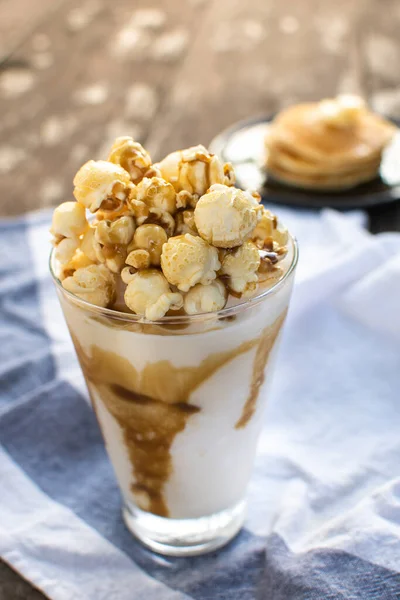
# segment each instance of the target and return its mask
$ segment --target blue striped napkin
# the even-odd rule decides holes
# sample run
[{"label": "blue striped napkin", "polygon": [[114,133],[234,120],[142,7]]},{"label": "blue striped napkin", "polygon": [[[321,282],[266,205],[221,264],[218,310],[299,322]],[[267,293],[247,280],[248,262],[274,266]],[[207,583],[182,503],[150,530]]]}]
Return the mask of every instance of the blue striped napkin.
[{"label": "blue striped napkin", "polygon": [[134,540],[121,521],[119,494],[47,269],[49,211],[1,222],[0,289],[0,556],[53,600],[179,600],[184,599],[207,600],[289,600],[400,599],[400,315],[400,235],[388,234],[372,237],[361,227],[359,215],[345,216],[327,210],[319,216],[280,210],[282,216],[299,237],[302,253],[291,312],[287,323],[249,495],[249,515],[244,529],[228,547],[212,554],[194,558],[166,558],[151,553]]}]

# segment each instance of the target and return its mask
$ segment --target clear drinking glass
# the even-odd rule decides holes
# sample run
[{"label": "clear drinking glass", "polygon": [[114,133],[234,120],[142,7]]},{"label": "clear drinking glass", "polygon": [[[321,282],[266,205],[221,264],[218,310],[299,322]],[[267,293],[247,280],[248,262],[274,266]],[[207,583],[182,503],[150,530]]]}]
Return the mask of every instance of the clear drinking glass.
[{"label": "clear drinking glass", "polygon": [[288,268],[277,283],[256,297],[214,313],[190,316],[165,317],[157,322],[149,322],[135,315],[96,307],[65,291],[51,268],[60,301],[86,381],[90,396],[123,497],[123,516],[130,531],[148,547],[162,554],[187,556],[213,550],[227,543],[240,529],[244,521],[246,488],[251,475],[257,443],[262,423],[278,340],[288,308],[298,254],[296,242],[289,240]]}]

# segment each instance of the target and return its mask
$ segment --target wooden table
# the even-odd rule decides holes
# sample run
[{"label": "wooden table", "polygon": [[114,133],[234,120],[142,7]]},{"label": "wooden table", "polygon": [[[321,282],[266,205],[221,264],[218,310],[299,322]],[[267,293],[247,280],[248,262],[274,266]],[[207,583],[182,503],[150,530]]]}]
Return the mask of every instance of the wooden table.
[{"label": "wooden table", "polygon": [[[3,180],[0,215],[16,215],[25,211],[56,204],[71,197],[73,174],[87,158],[104,158],[111,143],[118,134],[132,135],[147,147],[155,159],[174,149],[200,143],[207,144],[217,132],[239,119],[275,111],[290,103],[332,95],[344,91],[362,93],[374,108],[400,118],[400,46],[398,42],[400,6],[397,0],[284,0],[249,0],[242,2],[230,0],[123,0],[0,0],[0,172]],[[0,600],[36,600],[44,597],[4,565],[0,565]],[[400,211],[380,210],[374,229],[400,229]]]}]

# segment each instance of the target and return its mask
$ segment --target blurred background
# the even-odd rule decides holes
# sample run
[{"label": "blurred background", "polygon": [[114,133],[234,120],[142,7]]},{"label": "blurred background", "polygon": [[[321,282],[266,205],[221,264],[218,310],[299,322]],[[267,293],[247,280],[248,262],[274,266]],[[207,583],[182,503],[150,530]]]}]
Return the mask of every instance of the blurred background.
[{"label": "blurred background", "polygon": [[400,21],[400,3],[396,0],[248,0],[244,2],[220,0],[0,0],[0,172],[3,182],[0,203],[1,215],[12,215],[58,203],[71,197],[73,175],[82,163],[91,158],[103,158],[116,135],[131,135],[147,147],[155,160],[174,149],[200,143],[207,144],[215,134],[238,119],[271,113],[286,105],[305,99],[316,99],[342,92],[362,93],[374,108],[392,116],[400,116],[400,45],[397,40]]}]

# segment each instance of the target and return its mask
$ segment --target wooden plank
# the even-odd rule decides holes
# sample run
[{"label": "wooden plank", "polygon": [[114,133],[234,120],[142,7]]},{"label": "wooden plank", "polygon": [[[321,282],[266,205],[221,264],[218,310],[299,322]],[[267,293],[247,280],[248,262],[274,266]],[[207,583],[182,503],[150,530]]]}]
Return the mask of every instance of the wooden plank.
[{"label": "wooden plank", "polygon": [[0,561],[0,600],[45,600],[45,596],[40,592],[32,587],[31,585],[4,563]]},{"label": "wooden plank", "polygon": [[202,142],[207,144],[214,135],[236,120],[255,115],[271,113],[291,103],[335,94],[339,90],[360,88],[360,82],[353,50],[354,44],[352,29],[360,8],[357,0],[339,0],[334,3],[311,0],[304,2],[293,0],[278,3],[273,0],[249,0],[245,3],[233,3],[228,0],[222,0],[211,4],[201,30],[172,88],[165,112],[159,115],[150,137],[150,149],[159,156],[175,148]]},{"label": "wooden plank", "polygon": [[51,205],[71,197],[73,175],[80,165],[90,157],[103,158],[115,135],[132,134],[143,142],[146,138],[150,122],[162,106],[163,98],[170,87],[190,40],[190,24],[200,22],[204,7],[188,2],[173,2],[166,13],[164,0],[154,0],[150,9],[147,0],[138,0],[133,10],[131,0],[119,0],[110,4],[107,0],[72,0],[60,5],[50,20],[46,22],[16,51],[0,73],[0,112],[1,116],[0,171],[4,182],[0,209],[2,214],[13,214],[42,206]]},{"label": "wooden plank", "polygon": [[1,0],[0,5],[0,63],[11,54],[40,23],[44,19],[51,13],[55,5],[57,6],[60,1],[50,0],[40,0],[39,2],[30,0]]}]

